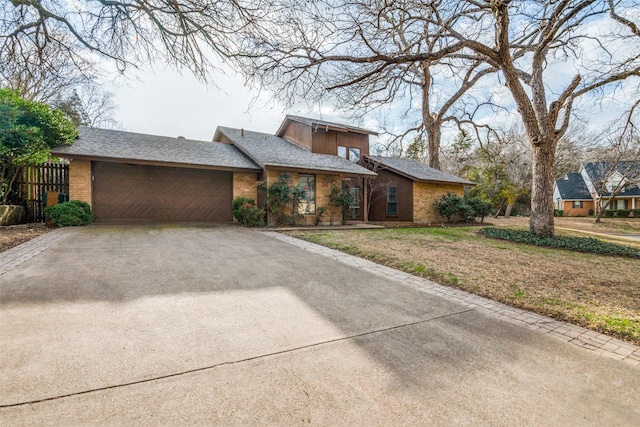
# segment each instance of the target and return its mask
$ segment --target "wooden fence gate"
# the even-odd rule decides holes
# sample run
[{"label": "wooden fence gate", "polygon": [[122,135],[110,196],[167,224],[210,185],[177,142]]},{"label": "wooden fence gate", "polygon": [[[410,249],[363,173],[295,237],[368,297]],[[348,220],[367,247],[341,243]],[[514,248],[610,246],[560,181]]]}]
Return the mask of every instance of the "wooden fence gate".
[{"label": "wooden fence gate", "polygon": [[69,191],[69,167],[68,163],[49,162],[42,165],[24,167],[20,173],[19,190],[19,194],[22,199],[26,201],[28,222],[44,222],[44,201],[46,192],[57,192],[62,195],[68,195]]}]

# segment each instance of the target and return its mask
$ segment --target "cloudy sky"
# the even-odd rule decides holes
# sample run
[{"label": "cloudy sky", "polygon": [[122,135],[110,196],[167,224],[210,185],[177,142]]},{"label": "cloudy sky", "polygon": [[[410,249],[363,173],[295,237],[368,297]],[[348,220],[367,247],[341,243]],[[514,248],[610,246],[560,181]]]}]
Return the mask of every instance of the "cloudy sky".
[{"label": "cloudy sky", "polygon": [[210,140],[217,126],[228,126],[274,133],[284,114],[284,109],[279,105],[264,95],[254,100],[257,91],[243,87],[241,79],[230,74],[219,73],[214,80],[217,87],[200,82],[187,71],[182,73],[169,69],[155,69],[145,68],[136,73],[136,78],[118,78],[106,85],[114,95],[114,101],[118,107],[116,118],[124,130],[135,132],[171,136],[183,136],[191,139]]}]

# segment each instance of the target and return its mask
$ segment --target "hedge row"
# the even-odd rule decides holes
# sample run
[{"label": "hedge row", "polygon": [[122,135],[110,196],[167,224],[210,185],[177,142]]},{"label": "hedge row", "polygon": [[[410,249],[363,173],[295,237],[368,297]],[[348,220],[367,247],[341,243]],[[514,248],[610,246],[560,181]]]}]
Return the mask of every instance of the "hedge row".
[{"label": "hedge row", "polygon": [[496,239],[507,240],[516,243],[561,249],[603,255],[624,257],[640,259],[640,250],[626,246],[609,243],[590,237],[577,237],[561,236],[545,237],[539,236],[528,231],[489,227],[483,228],[478,232],[487,237]]}]

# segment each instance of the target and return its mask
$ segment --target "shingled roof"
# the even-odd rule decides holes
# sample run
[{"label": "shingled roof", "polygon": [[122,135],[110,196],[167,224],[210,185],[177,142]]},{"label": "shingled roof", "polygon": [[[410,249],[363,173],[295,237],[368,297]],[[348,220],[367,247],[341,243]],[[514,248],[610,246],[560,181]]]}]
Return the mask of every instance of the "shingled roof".
[{"label": "shingled roof", "polygon": [[378,135],[377,132],[372,131],[361,128],[343,124],[316,119],[309,118],[292,115],[287,115],[276,133],[277,136],[282,136],[287,125],[291,121],[301,123],[310,126],[310,127],[325,130],[334,130],[344,132],[351,132],[372,135]]},{"label": "shingled roof", "polygon": [[369,156],[368,159],[372,160],[388,169],[415,181],[428,182],[453,183],[467,185],[475,185],[475,183],[440,170],[435,169],[420,163],[408,159],[395,157],[373,156]]},{"label": "shingled roof", "polygon": [[120,131],[83,127],[79,127],[80,136],[72,145],[57,147],[52,150],[53,155],[65,158],[86,158],[116,161],[132,161],[144,163],[153,163],[158,162],[170,164],[177,166],[197,166],[223,170],[235,170],[239,169],[260,170],[261,168],[234,146],[230,144],[151,135]]},{"label": "shingled roof", "polygon": [[556,186],[562,200],[578,200],[576,201],[594,200],[593,199],[581,174],[579,173],[567,173],[564,179],[556,180]]},{"label": "shingled roof", "polygon": [[[619,196],[640,196],[640,184],[638,184],[638,177],[640,177],[640,161],[621,161],[617,162],[613,165],[604,161],[599,162],[589,162],[582,165],[589,178],[594,185],[597,192],[599,193],[601,189],[603,181],[608,178],[612,169],[628,179],[633,178],[632,183],[626,186],[623,193]],[[606,197],[610,195],[610,192],[606,191],[601,196]]]},{"label": "shingled roof", "polygon": [[341,157],[325,154],[314,153],[307,149],[275,135],[224,127],[218,127],[213,140],[218,140],[221,134],[227,137],[244,153],[261,166],[268,167],[277,167],[316,171],[322,171],[364,176],[376,176],[375,173],[355,163]]}]

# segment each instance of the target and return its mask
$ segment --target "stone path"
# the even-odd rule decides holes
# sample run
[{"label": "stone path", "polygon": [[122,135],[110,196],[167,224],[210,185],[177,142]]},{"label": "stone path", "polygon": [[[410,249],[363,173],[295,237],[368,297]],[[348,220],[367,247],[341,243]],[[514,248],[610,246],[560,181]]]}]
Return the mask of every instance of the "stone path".
[{"label": "stone path", "polygon": [[41,235],[6,251],[0,253],[0,275],[4,274],[51,247],[62,241],[77,231],[72,228],[68,227],[54,230],[48,233]]},{"label": "stone path", "polygon": [[640,347],[600,333],[534,313],[516,308],[460,290],[444,286],[410,274],[332,249],[275,232],[264,232],[269,236],[291,244],[308,251],[328,257],[357,268],[395,280],[415,289],[453,301],[511,323],[520,325],[609,358],[620,360],[640,368]]}]

